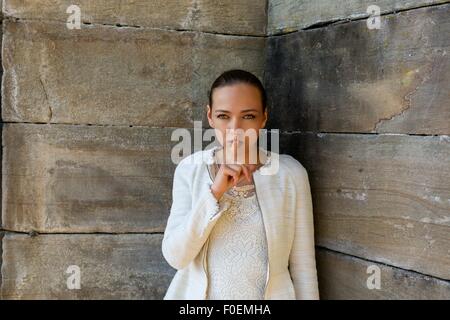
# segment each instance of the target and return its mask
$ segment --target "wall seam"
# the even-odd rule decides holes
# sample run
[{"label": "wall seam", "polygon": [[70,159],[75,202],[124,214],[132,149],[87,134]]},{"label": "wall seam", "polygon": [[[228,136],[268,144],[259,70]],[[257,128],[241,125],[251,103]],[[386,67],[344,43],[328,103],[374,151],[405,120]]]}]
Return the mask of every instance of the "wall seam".
[{"label": "wall seam", "polygon": [[398,269],[407,272],[413,273],[420,276],[425,277],[432,278],[437,280],[442,281],[450,285],[450,279],[447,279],[443,278],[433,275],[431,275],[415,270],[388,264],[383,262],[378,261],[365,258],[351,254],[340,251],[323,246],[317,245],[316,244],[316,249],[319,249],[327,251],[352,258],[361,260],[363,261],[381,265],[395,269]]},{"label": "wall seam", "polygon": [[[156,27],[140,26],[120,24],[99,23],[81,22],[81,26],[104,27],[110,27],[114,29],[120,29],[127,28],[141,30],[155,31],[178,32],[205,34],[224,36],[243,37],[264,38],[268,36],[264,34],[260,35],[252,34],[243,34],[229,33],[209,31],[204,31],[192,29],[174,28],[162,28]],[[11,16],[7,16],[2,20],[14,23],[38,22],[43,23],[52,23],[56,24],[65,25],[66,23],[62,21],[58,20],[44,19],[22,18]]]},{"label": "wall seam", "polygon": [[[313,30],[345,24],[353,22],[357,22],[362,20],[366,20],[369,16],[368,14],[361,14],[363,15],[353,18],[338,18],[320,22],[314,23],[308,26],[287,32],[279,31],[272,34],[268,35],[268,37],[279,37],[298,32]],[[412,11],[423,8],[445,6],[450,4],[450,1],[425,5],[407,8],[387,11],[383,13],[380,13],[380,17],[394,15],[404,12]]]}]

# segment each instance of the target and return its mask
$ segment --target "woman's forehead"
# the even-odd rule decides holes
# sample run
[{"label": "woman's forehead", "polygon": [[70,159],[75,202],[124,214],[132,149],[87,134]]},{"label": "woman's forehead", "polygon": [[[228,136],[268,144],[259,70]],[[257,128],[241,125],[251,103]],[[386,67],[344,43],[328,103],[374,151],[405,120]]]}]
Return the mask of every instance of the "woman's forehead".
[{"label": "woman's forehead", "polygon": [[213,94],[213,98],[215,110],[219,110],[232,112],[239,111],[239,112],[243,111],[247,112],[250,108],[259,112],[262,107],[261,96],[258,89],[253,86],[246,84],[245,87],[243,86],[238,87],[237,85],[221,87],[216,89]]}]

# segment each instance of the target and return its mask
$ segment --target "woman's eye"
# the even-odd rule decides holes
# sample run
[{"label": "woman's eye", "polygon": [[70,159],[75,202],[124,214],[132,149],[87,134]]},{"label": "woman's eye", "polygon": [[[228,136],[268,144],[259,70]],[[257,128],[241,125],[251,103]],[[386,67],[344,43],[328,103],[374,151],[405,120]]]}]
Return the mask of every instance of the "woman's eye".
[{"label": "woman's eye", "polygon": [[[224,114],[219,114],[221,115],[217,115],[217,118],[222,119],[228,119],[228,116]],[[245,114],[244,119],[253,119],[256,117],[253,115],[246,115]]]}]

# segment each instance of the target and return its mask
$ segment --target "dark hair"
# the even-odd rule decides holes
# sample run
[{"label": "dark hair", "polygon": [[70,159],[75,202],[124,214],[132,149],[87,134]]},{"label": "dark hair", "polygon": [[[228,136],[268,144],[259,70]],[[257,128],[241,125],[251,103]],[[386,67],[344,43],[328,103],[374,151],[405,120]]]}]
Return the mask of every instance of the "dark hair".
[{"label": "dark hair", "polygon": [[222,87],[239,83],[245,83],[250,84],[258,88],[261,94],[262,101],[263,113],[266,109],[266,100],[267,102],[266,92],[260,80],[253,74],[247,71],[238,69],[233,69],[223,72],[213,83],[211,88],[208,92],[209,98],[209,105],[211,109],[213,104],[212,100],[212,96],[214,89]]}]

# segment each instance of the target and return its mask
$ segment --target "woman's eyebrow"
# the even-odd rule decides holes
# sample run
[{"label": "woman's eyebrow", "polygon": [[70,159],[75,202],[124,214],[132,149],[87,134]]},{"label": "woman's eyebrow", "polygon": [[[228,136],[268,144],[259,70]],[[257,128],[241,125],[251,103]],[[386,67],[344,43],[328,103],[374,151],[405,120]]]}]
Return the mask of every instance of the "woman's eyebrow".
[{"label": "woman's eyebrow", "polygon": [[[241,113],[252,111],[258,112],[258,110],[254,109],[244,109],[246,110],[242,110]],[[220,110],[215,110],[215,112],[217,112],[230,113],[230,111],[226,110],[218,109]]]}]

